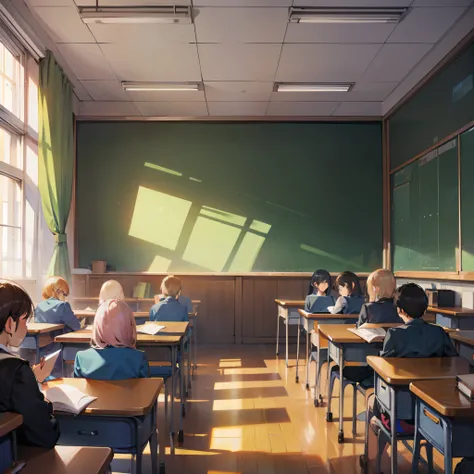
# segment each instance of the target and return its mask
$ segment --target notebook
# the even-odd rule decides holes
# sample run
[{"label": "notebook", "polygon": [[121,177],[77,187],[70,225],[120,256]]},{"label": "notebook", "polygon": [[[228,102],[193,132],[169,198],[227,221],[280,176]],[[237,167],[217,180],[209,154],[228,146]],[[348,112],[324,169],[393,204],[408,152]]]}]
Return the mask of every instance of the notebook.
[{"label": "notebook", "polygon": [[56,362],[58,358],[61,353],[61,350],[58,350],[44,357],[44,363],[43,368],[35,371],[35,375],[39,383],[43,383],[45,379],[50,376],[54,368]]},{"label": "notebook", "polygon": [[156,323],[150,322],[149,322],[142,325],[137,326],[137,332],[150,335],[155,335],[161,330],[165,328],[165,326],[162,326]]},{"label": "notebook", "polygon": [[459,375],[456,377],[458,390],[462,393],[472,401],[474,401],[474,374],[468,374],[464,375]]},{"label": "notebook", "polygon": [[381,328],[373,328],[369,329],[359,328],[348,328],[349,331],[355,334],[369,343],[378,342],[383,342],[385,338],[386,333],[385,329]]},{"label": "notebook", "polygon": [[63,412],[72,413],[76,415],[80,413],[92,402],[97,399],[97,397],[93,397],[86,394],[74,387],[66,384],[62,384],[50,388],[43,392],[46,399],[50,401],[53,405],[53,410]]}]

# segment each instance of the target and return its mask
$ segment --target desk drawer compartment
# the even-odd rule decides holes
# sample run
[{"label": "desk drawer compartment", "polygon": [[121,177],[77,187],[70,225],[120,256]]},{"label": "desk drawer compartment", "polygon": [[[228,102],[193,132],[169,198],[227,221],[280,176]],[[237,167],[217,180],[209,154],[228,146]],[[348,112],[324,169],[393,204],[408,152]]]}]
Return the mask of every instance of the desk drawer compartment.
[{"label": "desk drawer compartment", "polygon": [[13,457],[13,448],[11,436],[12,435],[8,434],[3,437],[0,437],[0,472],[5,472],[10,469],[14,460]]},{"label": "desk drawer compartment", "polygon": [[135,418],[126,418],[82,416],[59,415],[58,419],[61,434],[58,443],[60,445],[83,446],[101,446],[110,447],[116,450],[129,450],[135,446],[136,419],[138,423],[138,434],[140,441],[139,445],[143,445],[149,438],[151,434],[151,414],[145,417]]},{"label": "desk drawer compartment", "polygon": [[420,409],[419,416],[420,429],[426,439],[437,449],[442,452],[443,442],[445,427],[443,420],[439,414],[431,408],[422,402],[421,401],[419,411]]},{"label": "desk drawer compartment", "polygon": [[381,378],[376,374],[375,391],[376,396],[378,401],[386,411],[391,410],[392,404],[392,392],[388,384]]},{"label": "desk drawer compartment", "polygon": [[333,343],[329,343],[329,351],[331,359],[337,363],[339,363],[340,349],[334,344]]}]

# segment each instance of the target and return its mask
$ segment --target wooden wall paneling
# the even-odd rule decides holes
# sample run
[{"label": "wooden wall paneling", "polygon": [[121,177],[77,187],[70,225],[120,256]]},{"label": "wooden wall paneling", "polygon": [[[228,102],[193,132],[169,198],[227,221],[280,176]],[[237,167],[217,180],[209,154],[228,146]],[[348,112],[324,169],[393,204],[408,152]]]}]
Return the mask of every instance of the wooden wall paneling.
[{"label": "wooden wall paneling", "polygon": [[235,286],[234,315],[234,335],[236,344],[242,344],[243,324],[243,277],[236,277],[234,282]]}]

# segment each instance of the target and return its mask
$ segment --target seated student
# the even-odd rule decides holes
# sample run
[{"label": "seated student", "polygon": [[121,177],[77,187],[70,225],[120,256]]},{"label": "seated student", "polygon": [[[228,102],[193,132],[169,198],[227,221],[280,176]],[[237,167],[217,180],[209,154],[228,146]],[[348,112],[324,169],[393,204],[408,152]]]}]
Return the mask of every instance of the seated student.
[{"label": "seated student", "polygon": [[330,295],[331,287],[331,275],[325,270],[319,269],[314,272],[309,287],[309,292],[305,302],[305,310],[311,313],[329,313],[328,307],[333,306],[335,302],[333,297]]},{"label": "seated student", "polygon": [[150,321],[189,321],[189,318],[187,308],[179,302],[177,298],[181,290],[181,283],[179,279],[173,276],[168,276],[163,280],[162,287],[162,291],[165,299],[161,300],[150,309]]},{"label": "seated student", "polygon": [[346,271],[339,274],[335,282],[335,287],[338,291],[340,295],[336,302],[335,306],[328,308],[330,313],[335,314],[359,314],[362,306],[364,304],[365,300],[362,294],[359,278],[352,272]]},{"label": "seated student", "polygon": [[91,343],[91,348],[77,353],[74,365],[74,377],[101,380],[121,380],[133,378],[144,378],[149,377],[149,365],[145,353],[136,349],[136,341],[137,337],[136,328],[133,312],[125,302],[117,300],[106,300],[98,309],[94,318]]},{"label": "seated student", "polygon": [[[422,318],[428,306],[428,299],[424,290],[419,286],[413,283],[403,285],[397,289],[394,298],[398,313],[405,324],[387,330],[381,354],[382,357],[425,358],[432,357],[454,357],[458,355],[450,338],[442,327],[425,322]],[[397,432],[409,434],[414,433],[414,420],[397,420]],[[390,421],[388,414],[381,412],[380,408],[372,400],[369,406],[373,407],[374,415],[381,419],[382,423],[389,429]]]},{"label": "seated student", "polygon": [[[20,346],[27,333],[27,321],[33,314],[33,303],[24,290],[13,282],[0,282],[0,412],[12,411],[21,414],[23,418],[23,423],[17,430],[18,440],[20,444],[34,445],[46,448],[53,448],[59,437],[59,429],[53,414],[52,405],[46,401],[39,389],[35,374],[41,371],[40,363],[32,369],[27,361],[18,357],[9,350]],[[37,378],[41,379],[39,373]]]},{"label": "seated student", "polygon": [[55,276],[47,279],[42,294],[44,300],[37,305],[35,309],[35,322],[40,323],[65,324],[65,332],[75,331],[81,329],[81,324],[75,315],[66,299],[69,293],[69,285],[63,278]]},{"label": "seated student", "polygon": [[367,280],[367,290],[369,297],[369,302],[362,306],[357,324],[358,327],[365,323],[372,323],[376,324],[385,323],[401,323],[403,322],[398,313],[393,301],[393,297],[396,286],[395,279],[391,271],[386,269],[378,269],[370,274]]},{"label": "seated student", "polygon": [[[192,313],[193,311],[193,307],[192,300],[182,294],[182,287],[177,298],[180,303],[186,307],[188,313]],[[165,292],[165,287],[166,281],[170,278],[176,278],[172,275],[168,275],[170,276],[165,277],[162,282],[160,288],[161,294],[157,295],[155,295],[155,303],[157,304],[161,301],[165,300],[166,299]]]},{"label": "seated student", "polygon": [[100,291],[99,300],[99,305],[106,301],[111,299],[120,300],[124,300],[124,294],[123,289],[121,284],[115,280],[107,280],[102,286]]}]

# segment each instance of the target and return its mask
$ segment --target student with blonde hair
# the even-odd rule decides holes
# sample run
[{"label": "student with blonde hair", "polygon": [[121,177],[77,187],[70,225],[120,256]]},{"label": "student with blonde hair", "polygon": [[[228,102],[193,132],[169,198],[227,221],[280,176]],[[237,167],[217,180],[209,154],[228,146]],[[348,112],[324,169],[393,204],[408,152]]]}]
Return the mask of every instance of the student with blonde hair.
[{"label": "student with blonde hair", "polygon": [[181,282],[176,276],[166,276],[163,281],[161,287],[164,299],[159,300],[158,303],[153,306],[150,311],[150,321],[189,321],[188,311],[185,305],[181,304],[178,299],[181,292]]},{"label": "student with blonde hair", "polygon": [[402,323],[403,321],[399,316],[396,308],[394,304],[394,295],[396,287],[395,279],[393,274],[390,270],[384,269],[378,269],[369,275],[367,282],[367,291],[369,298],[369,302],[364,304],[361,309],[358,320],[357,327],[365,323]]},{"label": "student with blonde hair", "polygon": [[66,300],[70,291],[68,283],[62,277],[54,276],[47,279],[42,292],[43,301],[38,304],[35,309],[35,322],[39,323],[62,324],[66,325],[65,332],[79,330],[81,327],[81,323],[76,317],[70,305]]},{"label": "student with blonde hair", "polygon": [[118,281],[114,280],[107,280],[102,286],[100,291],[99,300],[99,304],[101,304],[109,299],[124,300],[124,294],[122,286]]},{"label": "student with blonde hair", "polygon": [[77,353],[74,366],[74,377],[101,380],[121,380],[133,378],[144,378],[149,377],[149,365],[145,353],[136,349],[137,332],[133,312],[125,302],[116,299],[104,301],[99,307],[94,318],[91,343],[91,348]]}]

